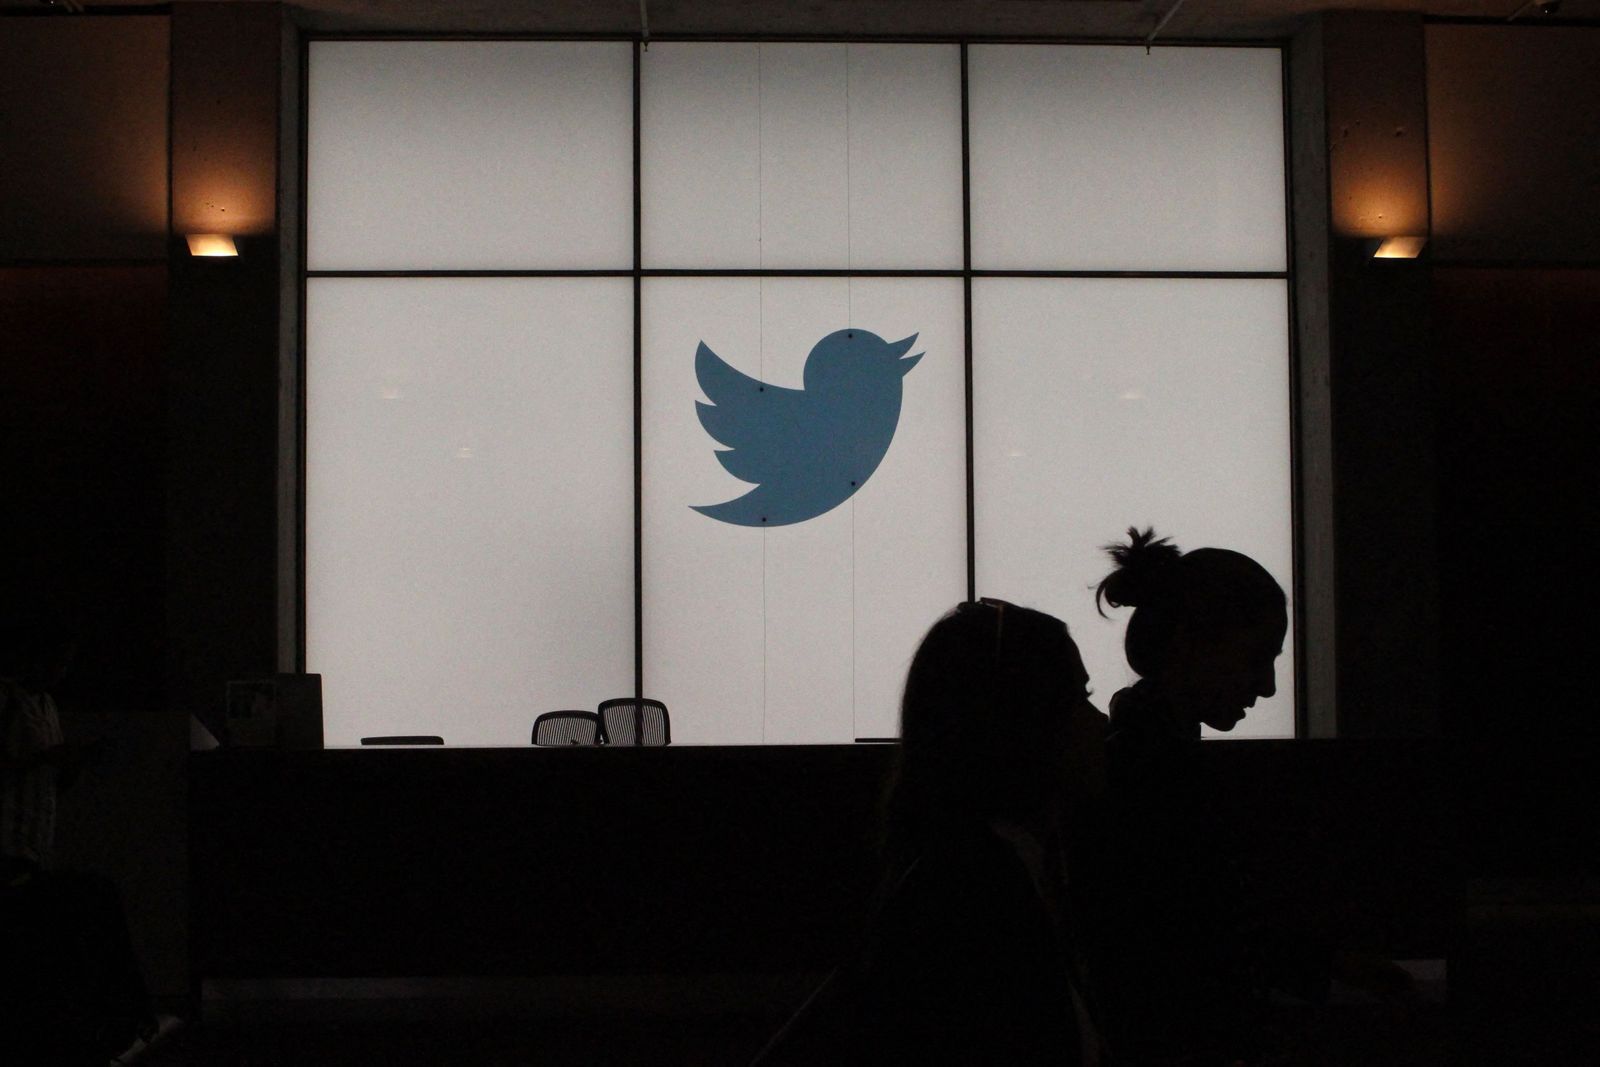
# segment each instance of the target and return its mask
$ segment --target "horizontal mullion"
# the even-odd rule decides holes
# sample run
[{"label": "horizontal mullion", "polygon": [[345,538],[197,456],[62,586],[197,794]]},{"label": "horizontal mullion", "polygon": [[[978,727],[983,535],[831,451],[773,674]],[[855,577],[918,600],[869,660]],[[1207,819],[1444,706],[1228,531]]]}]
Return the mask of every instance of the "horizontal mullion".
[{"label": "horizontal mullion", "polygon": [[467,269],[401,269],[379,270],[306,270],[306,278],[332,277],[347,278],[479,278],[603,277],[633,278],[635,271],[631,268],[615,269],[499,269],[489,270]]},{"label": "horizontal mullion", "polygon": [[646,46],[652,43],[702,43],[990,45],[1104,46],[1160,48],[1287,48],[1283,37],[1172,37],[1151,41],[1146,34],[1105,37],[1079,35],[977,34],[857,34],[841,32],[811,34],[674,32],[645,34],[623,31],[570,32],[517,30],[497,31],[423,30],[407,31],[387,30],[365,31],[309,30],[303,34],[307,41],[382,43],[475,42],[573,42],[582,43],[639,42]]},{"label": "horizontal mullion", "polygon": [[1288,279],[1288,271],[1156,270],[1026,270],[975,269],[969,273],[975,278],[1065,278],[1192,279]]},{"label": "horizontal mullion", "polygon": [[858,278],[1020,278],[1073,279],[1078,278],[1147,279],[1288,279],[1289,271],[1123,270],[1061,270],[945,269],[733,268],[623,268],[615,269],[507,269],[485,270],[431,269],[369,270],[308,270],[307,278],[553,278],[572,277],[665,278],[768,277],[775,278],[818,277]]},{"label": "horizontal mullion", "polygon": [[941,269],[857,269],[829,268],[646,268],[641,271],[643,277],[916,277],[959,278],[963,274],[959,268]]}]

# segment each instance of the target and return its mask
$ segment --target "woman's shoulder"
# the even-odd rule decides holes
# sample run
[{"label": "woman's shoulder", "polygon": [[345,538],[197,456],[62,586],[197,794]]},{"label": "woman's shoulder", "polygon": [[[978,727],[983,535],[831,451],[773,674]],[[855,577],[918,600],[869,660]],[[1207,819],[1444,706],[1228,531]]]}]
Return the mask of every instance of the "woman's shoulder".
[{"label": "woman's shoulder", "polygon": [[1146,681],[1116,692],[1109,704],[1109,726],[1106,742],[1108,757],[1114,762],[1132,762],[1180,756],[1190,751],[1193,738],[1183,730],[1168,703]]},{"label": "woman's shoulder", "polygon": [[1110,732],[1114,733],[1146,727],[1161,717],[1162,701],[1148,681],[1141,680],[1133,685],[1121,689],[1113,694],[1107,706]]}]

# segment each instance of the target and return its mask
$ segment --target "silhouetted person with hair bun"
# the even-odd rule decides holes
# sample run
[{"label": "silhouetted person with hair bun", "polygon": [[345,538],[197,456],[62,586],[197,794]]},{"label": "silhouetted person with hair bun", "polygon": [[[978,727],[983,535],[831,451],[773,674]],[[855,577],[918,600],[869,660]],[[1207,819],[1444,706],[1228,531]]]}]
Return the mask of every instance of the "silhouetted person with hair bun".
[{"label": "silhouetted person with hair bun", "polygon": [[902,745],[885,800],[882,889],[860,954],[833,975],[756,1061],[765,1064],[905,1063],[1090,1065],[1104,1062],[1100,1028],[1084,957],[1069,826],[1103,781],[1104,717],[1087,701],[1087,671],[1065,625],[1054,617],[999,600],[962,603],[932,626],[912,660],[902,700]]},{"label": "silhouetted person with hair bun", "polygon": [[1223,731],[1231,730],[1258,700],[1276,694],[1275,661],[1282,651],[1288,624],[1286,594],[1268,572],[1250,557],[1227,549],[1203,548],[1183,553],[1166,538],[1155,538],[1153,530],[1129,529],[1129,543],[1107,546],[1117,568],[1097,588],[1097,604],[1135,608],[1124,638],[1127,660],[1142,681],[1112,698],[1112,731],[1125,727],[1141,733],[1169,733],[1175,738],[1198,738],[1201,724]]},{"label": "silhouetted person with hair bun", "polygon": [[1210,809],[1211,793],[1197,758],[1201,725],[1231,731],[1258,700],[1276,693],[1274,665],[1287,631],[1286,596],[1271,575],[1248,555],[1207,547],[1185,553],[1150,530],[1129,529],[1129,542],[1106,547],[1116,567],[1097,588],[1096,604],[1134,608],[1125,636],[1126,658],[1141,680],[1112,697],[1107,747],[1110,784],[1095,958],[1120,1065],[1205,1065],[1230,1063],[1250,1056],[1241,1016],[1249,984],[1248,947],[1240,936],[1249,909],[1226,826]]}]

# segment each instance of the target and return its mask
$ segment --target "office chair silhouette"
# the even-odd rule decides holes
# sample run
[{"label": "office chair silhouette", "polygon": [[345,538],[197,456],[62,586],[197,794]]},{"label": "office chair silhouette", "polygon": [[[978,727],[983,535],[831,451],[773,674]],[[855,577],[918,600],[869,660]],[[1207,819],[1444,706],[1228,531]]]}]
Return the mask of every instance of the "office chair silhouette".
[{"label": "office chair silhouette", "polygon": [[660,701],[641,698],[619,698],[603,701],[598,710],[604,744],[620,746],[670,746],[670,721],[666,706]]},{"label": "office chair silhouette", "polygon": [[531,743],[537,746],[594,746],[602,743],[603,730],[600,719],[595,713],[579,710],[561,710],[541,714],[534,722]]}]

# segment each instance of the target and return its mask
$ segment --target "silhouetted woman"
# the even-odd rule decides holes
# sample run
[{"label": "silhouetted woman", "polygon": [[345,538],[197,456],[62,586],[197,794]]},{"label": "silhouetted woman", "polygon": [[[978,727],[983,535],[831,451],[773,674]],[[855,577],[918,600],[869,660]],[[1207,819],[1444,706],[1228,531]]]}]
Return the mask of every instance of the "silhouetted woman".
[{"label": "silhouetted woman", "polygon": [[1128,542],[1107,547],[1116,567],[1097,588],[1096,603],[1135,608],[1124,636],[1127,660],[1141,680],[1112,696],[1108,739],[1107,850],[1099,866],[1104,876],[1096,925],[1095,961],[1119,1064],[1219,1064],[1248,1055],[1240,1015],[1249,982],[1246,893],[1222,819],[1216,814],[1197,751],[1202,724],[1228,732],[1258,700],[1275,694],[1275,667],[1287,630],[1286,595],[1267,571],[1249,557],[1226,549],[1203,548],[1184,553],[1149,530],[1130,529]]},{"label": "silhouetted woman", "polygon": [[902,699],[902,744],[885,805],[885,877],[878,909],[859,957],[836,973],[760,1058],[760,1063],[919,1063],[1092,1064],[1100,1061],[1100,1040],[1081,955],[1066,828],[1100,777],[1105,718],[1089,704],[1082,660],[1063,622],[1049,615],[996,600],[962,603],[932,627],[913,658]]}]

